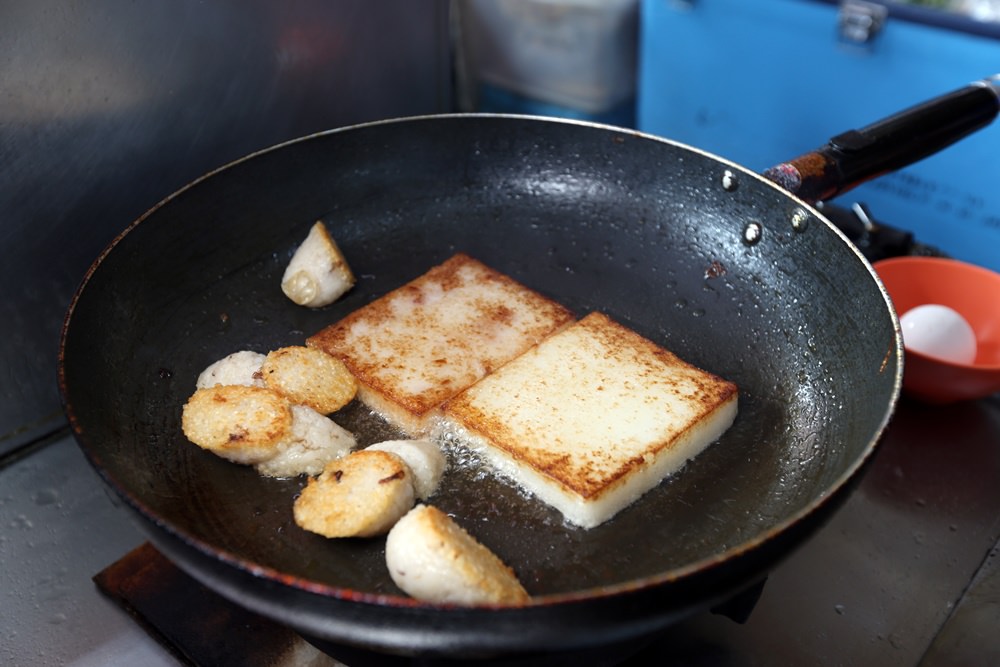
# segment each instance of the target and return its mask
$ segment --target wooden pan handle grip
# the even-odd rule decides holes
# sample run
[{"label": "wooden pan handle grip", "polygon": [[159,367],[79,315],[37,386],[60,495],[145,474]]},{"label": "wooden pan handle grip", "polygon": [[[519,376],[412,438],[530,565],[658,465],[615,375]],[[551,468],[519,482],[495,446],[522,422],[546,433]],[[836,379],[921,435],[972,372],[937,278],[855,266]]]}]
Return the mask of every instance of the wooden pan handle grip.
[{"label": "wooden pan handle grip", "polygon": [[834,137],[823,147],[765,171],[763,175],[790,192],[809,202],[828,200],[871,179],[906,166],[937,152],[992,122],[1000,110],[1000,74],[974,83],[903,111],[858,130],[850,130]]}]

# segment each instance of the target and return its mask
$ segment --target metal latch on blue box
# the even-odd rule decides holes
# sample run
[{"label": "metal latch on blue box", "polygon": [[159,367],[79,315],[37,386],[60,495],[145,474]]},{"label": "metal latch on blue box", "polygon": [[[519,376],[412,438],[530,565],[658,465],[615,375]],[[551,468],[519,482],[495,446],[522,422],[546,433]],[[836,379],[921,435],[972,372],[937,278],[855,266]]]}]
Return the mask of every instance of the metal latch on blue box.
[{"label": "metal latch on blue box", "polygon": [[884,5],[858,0],[848,0],[841,3],[838,18],[838,33],[841,40],[847,43],[861,45],[870,45],[880,33],[888,17],[888,10]]}]

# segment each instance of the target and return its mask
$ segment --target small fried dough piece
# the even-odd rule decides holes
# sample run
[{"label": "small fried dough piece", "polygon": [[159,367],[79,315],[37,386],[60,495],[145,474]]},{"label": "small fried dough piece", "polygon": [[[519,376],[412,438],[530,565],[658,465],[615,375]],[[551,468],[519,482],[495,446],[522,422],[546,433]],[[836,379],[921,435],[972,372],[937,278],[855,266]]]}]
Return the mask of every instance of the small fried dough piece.
[{"label": "small fried dough piece", "polygon": [[196,380],[196,388],[206,388],[219,385],[265,386],[260,371],[266,355],[256,352],[245,350],[230,354],[206,367]]},{"label": "small fried dough piece", "polygon": [[290,433],[276,445],[274,456],[257,464],[256,469],[262,475],[273,477],[295,477],[302,474],[318,475],[328,463],[346,455],[356,445],[355,436],[329,418],[306,406],[300,405],[292,405],[292,421]]},{"label": "small fried dough piece", "polygon": [[293,505],[294,521],[302,528],[329,538],[348,537],[370,537],[386,533],[415,503],[413,484],[410,471],[400,458],[388,452],[360,450],[328,464],[319,476],[310,480]]},{"label": "small fried dough piece", "polygon": [[484,545],[479,542],[447,515],[433,506],[419,504],[397,522],[388,535],[386,543],[386,561],[391,578],[406,593],[419,600],[443,604],[475,605],[483,604],[518,605],[529,602],[530,598],[512,570]]},{"label": "small fried dough piece", "polygon": [[438,445],[428,439],[415,439],[411,440],[390,440],[370,445],[367,449],[372,450],[389,452],[398,455],[408,467],[413,475],[414,490],[417,499],[424,500],[433,495],[443,475],[446,465],[446,458]]},{"label": "small fried dough piece", "polygon": [[274,456],[277,444],[291,431],[292,417],[291,405],[284,397],[266,388],[237,385],[218,385],[209,388],[197,389],[184,406],[182,414],[182,428],[185,436],[195,444],[231,461],[244,464],[255,464]]},{"label": "small fried dough piece", "polygon": [[283,275],[281,288],[285,295],[298,305],[315,308],[331,304],[355,284],[355,278],[342,252],[322,222],[316,222],[303,242],[295,252]]},{"label": "small fried dough piece", "polygon": [[308,406],[322,414],[329,414],[338,410],[353,399],[357,391],[357,382],[345,365],[338,359],[318,349],[302,346],[290,346],[277,349],[268,353],[261,367],[261,373],[266,386],[283,395],[293,403]]}]

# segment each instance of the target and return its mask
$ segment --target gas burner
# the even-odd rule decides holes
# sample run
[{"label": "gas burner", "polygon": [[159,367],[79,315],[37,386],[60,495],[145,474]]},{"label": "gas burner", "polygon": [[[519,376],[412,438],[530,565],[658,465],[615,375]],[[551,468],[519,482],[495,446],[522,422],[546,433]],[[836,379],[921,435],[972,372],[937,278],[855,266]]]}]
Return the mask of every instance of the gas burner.
[{"label": "gas burner", "polygon": [[[597,667],[629,667],[631,657],[658,641],[658,635],[626,639],[618,643],[566,652],[521,654],[479,659],[393,655],[317,639],[304,638],[293,630],[229,602],[185,574],[148,543],[130,552],[94,577],[98,588],[124,608],[149,634],[182,661],[195,667],[416,667],[450,667],[472,663],[486,667],[558,667],[562,665]],[[742,624],[748,619],[762,592],[765,579],[710,610]]]},{"label": "gas burner", "polygon": [[876,219],[865,204],[861,202],[856,202],[847,207],[826,203],[821,204],[817,207],[830,221],[842,231],[870,262],[892,257],[912,255],[933,256],[945,256],[940,250],[917,242],[912,233],[884,224]]}]

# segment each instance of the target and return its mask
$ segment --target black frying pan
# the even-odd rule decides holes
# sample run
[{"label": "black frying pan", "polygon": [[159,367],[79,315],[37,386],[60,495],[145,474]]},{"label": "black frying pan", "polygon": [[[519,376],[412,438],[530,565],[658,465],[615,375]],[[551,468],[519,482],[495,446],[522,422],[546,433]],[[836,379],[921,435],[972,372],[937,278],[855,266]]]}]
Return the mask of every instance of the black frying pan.
[{"label": "black frying pan", "polygon": [[[227,597],[320,639],[390,652],[460,656],[580,649],[636,638],[720,601],[758,580],[820,525],[849,491],[873,453],[897,399],[903,365],[898,323],[885,293],[864,258],[815,209],[763,177],[695,149],[634,132],[582,123],[499,116],[444,116],[383,122],[318,134],[252,155],[204,177],[162,202],[122,234],[91,268],[68,313],[62,340],[60,382],[72,429],[94,468],[139,516],[154,543],[183,568]],[[329,541],[296,528],[289,508],[303,480],[269,480],[190,445],[180,432],[180,411],[203,367],[232,351],[301,344],[307,336],[460,251],[467,252],[581,314],[600,309],[698,365],[737,382],[741,390],[740,416],[721,440],[613,520],[589,532],[565,526],[554,511],[521,495],[505,482],[456,465],[433,500],[514,567],[537,602],[523,609],[447,608],[413,602],[395,589],[385,570],[382,539]],[[773,172],[785,186],[814,199],[898,165],[893,145],[927,152],[990,121],[997,111],[997,90],[979,83],[917,110],[900,136],[900,118],[848,135]],[[318,311],[294,306],[278,289],[283,268],[312,223],[325,219],[360,280],[340,302]],[[335,417],[366,444],[393,434],[354,403]],[[868,148],[882,143],[891,163],[868,162]]]}]

